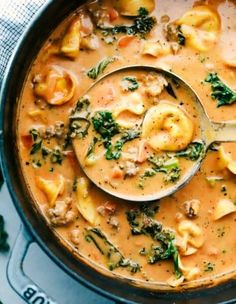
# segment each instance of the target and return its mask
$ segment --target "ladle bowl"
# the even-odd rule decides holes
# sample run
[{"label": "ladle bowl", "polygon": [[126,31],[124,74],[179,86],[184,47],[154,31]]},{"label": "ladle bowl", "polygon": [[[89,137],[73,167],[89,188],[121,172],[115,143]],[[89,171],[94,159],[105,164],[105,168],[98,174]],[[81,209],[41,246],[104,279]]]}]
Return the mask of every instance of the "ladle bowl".
[{"label": "ladle bowl", "polygon": [[103,188],[97,180],[91,177],[85,166],[81,165],[83,164],[82,156],[79,152],[80,146],[79,148],[78,139],[73,139],[73,145],[77,159],[86,175],[95,185],[111,195],[121,199],[137,202],[145,202],[159,200],[174,193],[183,187],[192,179],[199,169],[209,147],[216,142],[232,142],[236,141],[236,121],[218,122],[212,122],[205,111],[200,99],[194,89],[179,76],[172,72],[158,67],[148,66],[133,65],[123,67],[106,74],[97,80],[87,91],[85,95],[89,94],[90,91],[102,81],[111,76],[117,73],[123,72],[138,71],[154,72],[167,77],[186,89],[190,95],[197,112],[200,128],[200,136],[199,140],[204,144],[205,150],[191,168],[172,186],[166,189],[147,195],[142,195],[124,194],[114,189],[109,190]]}]

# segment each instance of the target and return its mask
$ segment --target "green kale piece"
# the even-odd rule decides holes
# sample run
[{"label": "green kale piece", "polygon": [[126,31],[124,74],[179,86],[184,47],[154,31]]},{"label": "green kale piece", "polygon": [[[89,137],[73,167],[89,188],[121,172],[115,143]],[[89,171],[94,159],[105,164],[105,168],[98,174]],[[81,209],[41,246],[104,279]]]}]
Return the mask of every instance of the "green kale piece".
[{"label": "green kale piece", "polygon": [[142,38],[146,38],[145,37],[153,28],[156,23],[156,19],[152,16],[148,16],[148,11],[144,8],[141,7],[139,10],[139,15],[134,18],[133,19],[133,24],[131,25],[117,25],[113,27],[104,28],[100,28],[102,31],[104,35],[115,35],[121,33],[129,35],[138,35]]},{"label": "green kale piece", "polygon": [[32,146],[30,153],[32,155],[36,153],[40,150],[42,146],[42,142],[44,141],[40,140],[39,141],[34,143]]},{"label": "green kale piece", "polygon": [[217,74],[218,73],[209,73],[205,81],[211,84],[211,88],[212,92],[211,95],[212,99],[213,99],[217,101],[217,107],[218,107],[231,104],[235,102],[236,100],[236,92],[235,92],[232,90],[225,84],[221,81]]},{"label": "green kale piece", "polygon": [[2,215],[0,215],[0,252],[6,252],[8,251],[10,247],[8,243],[7,242],[8,235],[6,231],[5,232],[5,228],[4,219]]},{"label": "green kale piece", "polygon": [[93,242],[102,255],[106,256],[108,260],[108,266],[109,270],[113,270],[119,267],[128,267],[129,270],[133,273],[140,271],[140,267],[139,264],[129,259],[126,259],[118,249],[110,242],[102,231],[98,228],[90,228],[86,229],[86,233],[87,232],[85,237],[88,242]]},{"label": "green kale piece", "polygon": [[119,159],[121,155],[122,149],[125,143],[139,137],[140,135],[140,131],[139,131],[131,129],[126,131],[125,131],[119,140],[117,140],[113,148],[112,144],[111,144],[107,146],[107,150],[105,154],[106,159],[109,160],[115,160]]},{"label": "green kale piece", "polygon": [[[158,242],[158,245],[152,245],[151,249],[147,251],[144,247],[140,252],[140,254],[147,256],[148,263],[153,264],[161,260],[172,259],[173,261],[175,273],[178,279],[182,275],[178,263],[178,259],[179,255],[178,250],[174,243],[175,235],[172,231],[168,229],[164,229],[161,223],[153,219],[157,209],[150,209],[151,207],[148,208],[146,204],[144,209],[142,205],[141,207],[136,209],[132,209],[126,213],[127,219],[131,228],[131,233],[134,235],[139,235],[143,234],[151,237],[153,240]],[[148,211],[151,210],[151,212]]]},{"label": "green kale piece", "polygon": [[92,79],[95,80],[96,80],[99,75],[103,73],[106,68],[110,63],[114,61],[114,58],[108,57],[99,62],[96,66],[92,68],[87,72],[87,76]]},{"label": "green kale piece", "polygon": [[55,148],[52,152],[50,158],[51,163],[55,164],[59,164],[61,165],[63,160],[63,156],[61,150],[59,148]]},{"label": "green kale piece", "polygon": [[75,108],[72,112],[70,116],[70,120],[69,129],[65,142],[64,147],[65,148],[69,145],[71,138],[75,138],[76,137],[81,138],[85,137],[88,133],[88,130],[90,126],[89,115],[89,107],[90,103],[88,98],[87,97],[83,97],[79,99]]},{"label": "green kale piece", "polygon": [[94,128],[98,134],[100,134],[102,138],[106,141],[110,141],[112,137],[120,132],[118,124],[115,121],[113,117],[111,112],[107,111],[99,111],[95,113],[96,114],[92,117],[92,121]]},{"label": "green kale piece", "polygon": [[192,142],[194,143],[190,143],[187,148],[181,151],[176,152],[176,156],[179,157],[183,157],[189,160],[195,161],[202,157],[205,152],[205,147],[203,143],[197,142]]},{"label": "green kale piece", "polygon": [[137,77],[125,76],[127,77],[123,77],[122,82],[122,88],[125,88],[123,89],[128,90],[132,92],[138,89],[139,88],[139,84],[136,78]]}]

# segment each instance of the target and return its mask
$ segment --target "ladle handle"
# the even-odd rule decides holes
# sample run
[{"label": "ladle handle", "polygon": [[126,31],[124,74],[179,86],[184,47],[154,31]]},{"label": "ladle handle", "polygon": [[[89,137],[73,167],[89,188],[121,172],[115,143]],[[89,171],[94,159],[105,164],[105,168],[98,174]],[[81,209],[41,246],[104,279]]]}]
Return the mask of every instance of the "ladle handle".
[{"label": "ladle handle", "polygon": [[231,121],[227,122],[222,122],[218,123],[214,122],[211,122],[212,129],[214,130],[214,139],[211,141],[216,142],[236,142],[236,121]]}]

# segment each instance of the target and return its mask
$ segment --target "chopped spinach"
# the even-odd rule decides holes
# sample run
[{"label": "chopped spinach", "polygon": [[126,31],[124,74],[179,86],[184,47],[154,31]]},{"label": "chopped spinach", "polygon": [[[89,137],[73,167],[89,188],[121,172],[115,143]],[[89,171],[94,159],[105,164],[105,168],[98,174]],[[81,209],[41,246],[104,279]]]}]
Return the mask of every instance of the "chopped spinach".
[{"label": "chopped spinach", "polygon": [[0,252],[4,252],[8,251],[10,247],[9,246],[8,242],[7,241],[8,235],[6,231],[5,232],[5,228],[4,219],[2,215],[0,215]]},{"label": "chopped spinach", "polygon": [[225,84],[221,81],[217,74],[218,73],[209,73],[205,81],[211,84],[211,88],[212,92],[211,95],[212,99],[213,99],[217,101],[217,107],[218,107],[231,104],[235,102],[236,100],[236,92],[235,92],[232,90]]},{"label": "chopped spinach", "polygon": [[30,153],[32,155],[36,153],[41,149],[42,145],[42,140],[38,140],[40,141],[34,143],[32,146]]},{"label": "chopped spinach", "polygon": [[39,135],[39,132],[35,129],[31,129],[29,132],[32,137],[34,142],[38,139]]},{"label": "chopped spinach", "polygon": [[128,267],[129,270],[133,273],[140,271],[140,267],[139,264],[129,259],[124,258],[124,257],[120,251],[110,242],[102,231],[98,228],[89,228],[88,230],[87,228],[86,240],[89,242],[93,242],[102,255],[106,256],[108,260],[108,266],[109,270],[113,270],[119,267]]},{"label": "chopped spinach", "polygon": [[190,160],[195,161],[202,157],[205,152],[205,147],[203,143],[197,142],[192,142],[194,143],[190,143],[187,148],[181,151],[176,152],[175,156],[176,155],[178,157],[183,157]]},{"label": "chopped spinach", "polygon": [[103,73],[106,68],[110,63],[114,61],[114,58],[110,57],[108,57],[99,62],[96,66],[92,68],[87,72],[87,76],[92,79],[95,80],[96,80],[99,75]]},{"label": "chopped spinach", "polygon": [[148,16],[148,11],[144,8],[141,7],[139,10],[139,15],[133,18],[133,24],[131,25],[116,25],[113,27],[104,27],[100,28],[105,36],[110,35],[115,35],[121,33],[129,35],[138,35],[142,38],[146,38],[145,37],[152,29],[156,23],[156,19],[152,16]]},{"label": "chopped spinach", "polygon": [[[139,235],[143,234],[151,237],[151,238],[159,243],[158,245],[153,245],[150,250],[146,251],[144,247],[141,251],[140,254],[147,256],[148,263],[153,264],[161,260],[169,259],[173,259],[174,267],[176,276],[179,277],[181,276],[181,272],[179,268],[178,261],[179,254],[178,250],[174,243],[175,238],[175,234],[171,231],[163,228],[162,224],[154,219],[153,218],[157,210],[154,209],[152,210],[153,207],[146,208],[144,209],[142,205],[141,208],[132,209],[126,213],[127,219],[131,228],[132,235]],[[148,212],[149,208],[151,208],[152,212]]]},{"label": "chopped spinach", "polygon": [[139,85],[138,81],[137,81],[136,77],[126,76],[127,77],[123,77],[122,82],[122,88],[125,88],[123,89],[128,90],[132,92],[138,89]]}]

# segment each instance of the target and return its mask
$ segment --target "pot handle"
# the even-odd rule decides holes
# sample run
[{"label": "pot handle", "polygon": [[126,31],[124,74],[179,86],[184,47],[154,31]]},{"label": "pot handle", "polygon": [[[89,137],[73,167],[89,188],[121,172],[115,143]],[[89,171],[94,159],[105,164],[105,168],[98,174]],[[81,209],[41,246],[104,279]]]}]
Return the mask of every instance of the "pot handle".
[{"label": "pot handle", "polygon": [[57,304],[57,302],[46,295],[46,293],[31,280],[24,272],[23,267],[23,263],[27,252],[31,243],[35,242],[34,241],[31,235],[27,231],[25,227],[21,226],[20,230],[13,248],[10,257],[7,267],[7,276],[10,286],[15,290],[18,295],[24,299],[26,303],[31,304]]}]

